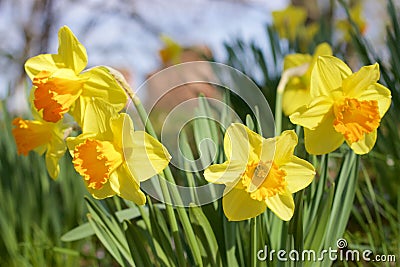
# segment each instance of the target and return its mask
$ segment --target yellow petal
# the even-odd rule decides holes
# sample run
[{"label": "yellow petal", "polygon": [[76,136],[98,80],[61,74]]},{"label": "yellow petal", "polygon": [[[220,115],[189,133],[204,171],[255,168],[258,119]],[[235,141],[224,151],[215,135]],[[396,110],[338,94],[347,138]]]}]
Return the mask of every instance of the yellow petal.
[{"label": "yellow petal", "polygon": [[343,91],[346,96],[352,98],[357,98],[366,90],[367,90],[370,85],[375,84],[379,80],[380,74],[379,70],[379,66],[376,62],[376,64],[362,67],[359,71],[354,73],[348,77],[343,81]]},{"label": "yellow petal", "polygon": [[255,217],[262,213],[266,210],[266,202],[262,201],[255,200],[251,198],[249,193],[244,190],[244,188],[237,187],[231,188],[227,187],[224,192],[223,201],[222,199],[223,205],[223,209],[226,217],[231,221],[240,221]]},{"label": "yellow petal", "polygon": [[290,121],[295,124],[297,124],[309,129],[315,129],[321,122],[326,115],[331,112],[333,104],[333,100],[329,97],[324,96],[320,96],[311,101],[308,106],[303,106],[290,116]]},{"label": "yellow petal", "polygon": [[81,96],[75,103],[70,113],[81,128],[83,133],[89,132],[98,133],[104,133],[108,134],[104,139],[110,140],[113,138],[112,133],[110,126],[110,120],[119,116],[113,107],[106,102],[99,98],[85,97]]},{"label": "yellow petal", "polygon": [[227,160],[235,160],[248,163],[249,159],[255,160],[259,160],[263,140],[262,136],[252,131],[244,125],[239,123],[233,123],[227,128],[224,138],[224,149]]},{"label": "yellow petal", "polygon": [[374,146],[376,142],[377,136],[377,130],[374,130],[373,132],[366,134],[364,134],[364,138],[361,140],[357,142],[353,142],[351,145],[348,143],[351,148],[356,154],[361,154],[359,155],[365,154],[371,151]]},{"label": "yellow petal", "polygon": [[[263,150],[263,154],[261,160],[264,161],[269,161],[273,159],[274,162],[279,166],[288,162],[289,162],[294,152],[294,149],[298,142],[298,138],[296,134],[293,130],[288,130],[283,132],[280,136],[274,138],[275,142],[275,146],[273,149],[270,145],[269,148],[265,145],[264,144]],[[275,150],[273,158],[264,158],[264,151],[272,151]],[[265,142],[266,145],[269,142]]]},{"label": "yellow petal", "polygon": [[161,172],[166,168],[169,163],[171,157],[165,147],[157,140],[145,132],[143,131],[135,131],[132,136],[133,144],[132,151],[126,151],[126,147],[124,147],[124,151],[127,164],[134,177],[140,181],[144,181]]},{"label": "yellow petal", "polygon": [[45,159],[48,172],[51,178],[55,179],[58,177],[60,169],[58,164],[59,160],[65,153],[66,149],[66,145],[63,139],[63,133],[61,130],[58,134],[54,132],[52,139],[49,144]]},{"label": "yellow petal", "polygon": [[284,91],[282,98],[282,107],[283,111],[286,116],[290,116],[300,108],[310,103],[311,99],[308,88],[293,88],[287,87]]},{"label": "yellow petal", "polygon": [[332,56],[332,50],[329,44],[324,42],[324,43],[319,44],[315,49],[314,53],[311,60],[310,61],[310,65],[305,75],[306,77],[306,79],[310,80],[311,78],[311,74],[316,62],[320,56]]},{"label": "yellow petal", "polygon": [[333,126],[333,122],[335,118],[333,112],[329,112],[324,118],[318,126],[313,130],[308,129],[304,127],[305,141],[305,146],[308,153],[316,155],[320,155],[329,153],[337,149],[344,141],[344,136],[336,131]]},{"label": "yellow petal", "polygon": [[246,169],[246,165],[239,161],[227,161],[221,164],[215,164],[208,167],[204,172],[204,176],[207,181],[212,183],[221,184],[227,184],[232,186],[236,184],[241,175]]},{"label": "yellow petal", "polygon": [[127,96],[124,90],[110,73],[110,71],[105,67],[95,67],[86,72],[83,73],[79,76],[85,78],[89,79],[85,83],[83,87],[82,96],[86,97],[90,97],[99,98],[108,103],[118,112],[124,108],[127,102]]},{"label": "yellow petal", "polygon": [[131,201],[139,205],[144,205],[146,201],[145,195],[143,193],[140,189],[139,185],[137,181],[131,174],[126,164],[122,164],[111,176],[109,182],[112,189],[116,192],[118,196]]},{"label": "yellow petal", "polygon": [[73,69],[75,73],[78,74],[83,71],[87,64],[87,55],[85,47],[81,44],[72,32],[67,26],[64,26],[59,29],[58,36],[59,42],[58,53],[62,59],[65,68]]},{"label": "yellow petal", "polygon": [[27,60],[24,66],[27,74],[30,78],[31,80],[40,72],[44,70],[51,72],[53,72],[60,68],[63,64],[61,61],[60,57],[58,55],[48,54],[42,54],[31,58]]},{"label": "yellow petal", "polygon": [[341,87],[343,80],[352,74],[351,70],[344,62],[337,58],[332,56],[320,56],[317,60],[315,65],[311,74],[311,78],[310,93],[312,98],[323,96],[329,96],[330,92]]},{"label": "yellow petal", "polygon": [[378,103],[379,110],[379,114],[381,118],[385,115],[386,111],[390,108],[391,102],[391,93],[389,89],[382,85],[377,83],[374,84],[369,86],[367,90],[363,91],[361,95],[357,98],[360,100],[365,100],[369,101],[372,100],[376,100]]},{"label": "yellow petal", "polygon": [[289,221],[292,217],[294,213],[294,209],[295,207],[294,203],[293,198],[290,192],[287,191],[286,194],[276,194],[275,196],[267,198],[265,202],[266,202],[268,208],[273,212],[281,219],[285,221]]},{"label": "yellow petal", "polygon": [[289,162],[279,167],[286,172],[285,180],[287,183],[287,187],[290,192],[294,193],[308,186],[312,181],[316,173],[313,165],[306,161],[295,156],[292,156],[290,162]]},{"label": "yellow petal", "polygon": [[312,57],[312,56],[308,54],[304,54],[294,53],[296,54],[291,54],[287,55],[284,59],[284,70],[302,65],[311,61]]},{"label": "yellow petal", "polygon": [[88,184],[85,180],[85,184],[88,191],[94,198],[98,199],[102,199],[114,196],[116,193],[112,188],[110,184],[110,182],[105,183],[101,189],[95,189],[88,187]]}]

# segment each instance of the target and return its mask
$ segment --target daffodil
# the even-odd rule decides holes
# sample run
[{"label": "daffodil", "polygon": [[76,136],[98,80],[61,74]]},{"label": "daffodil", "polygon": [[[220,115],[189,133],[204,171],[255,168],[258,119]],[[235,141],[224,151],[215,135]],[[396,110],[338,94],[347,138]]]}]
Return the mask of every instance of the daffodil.
[{"label": "daffodil", "polygon": [[159,52],[160,58],[161,56],[162,62],[166,65],[173,63],[171,64],[177,64],[179,63],[182,51],[182,48],[178,43],[168,36],[164,35],[160,37],[162,41],[163,41],[165,45]]},{"label": "daffodil", "polygon": [[291,78],[286,86],[285,90],[283,94],[282,103],[282,108],[284,113],[288,116],[295,112],[299,108],[307,104],[311,101],[310,90],[310,86],[311,72],[313,68],[318,57],[324,55],[332,55],[332,51],[330,46],[326,43],[322,43],[316,47],[315,51],[313,56],[306,54],[293,54],[287,55],[284,59],[284,70],[300,66],[304,64],[309,64],[307,71],[301,76],[296,76]]},{"label": "daffodil", "polygon": [[378,64],[362,67],[358,72],[352,73],[351,69],[341,60],[331,56],[320,56],[317,61],[311,75],[310,93],[313,100],[308,105],[304,106],[289,117],[291,121],[304,127],[306,149],[309,153],[318,155],[335,151],[345,140],[356,154],[364,154],[369,152],[376,142],[377,132],[381,119],[389,108],[391,103],[391,94],[390,90],[378,83],[380,73]]},{"label": "daffodil", "polygon": [[[355,23],[359,30],[362,35],[365,34],[367,28],[367,24],[364,19],[362,15],[362,7],[361,3],[358,3],[351,8],[350,8],[349,12],[351,20]],[[348,19],[345,19],[337,21],[337,28],[343,32],[343,37],[345,41],[350,41],[351,37],[352,26]]]},{"label": "daffodil", "polygon": [[285,131],[279,137],[265,139],[242,124],[234,123],[227,129],[224,139],[224,150],[227,160],[226,162],[209,166],[204,173],[206,180],[212,183],[222,184],[226,185],[222,202],[225,215],[231,221],[245,220],[256,216],[264,212],[267,207],[283,220],[287,221],[292,218],[295,207],[292,194],[308,186],[312,181],[315,174],[315,169],[310,163],[294,155],[294,149],[298,142],[298,138],[294,131]]},{"label": "daffodil", "polygon": [[79,98],[100,98],[109,102],[118,112],[125,106],[127,99],[126,95],[123,90],[110,74],[107,68],[103,67],[95,67],[82,73],[87,64],[87,58],[86,49],[77,39],[69,28],[65,26],[59,30],[59,45],[57,54],[42,54],[29,59],[25,64],[25,69],[33,84],[33,103],[36,109],[41,112],[44,120],[50,122],[56,122],[62,119],[64,114],[67,113],[74,104]]},{"label": "daffodil", "polygon": [[[121,197],[134,202],[139,205],[144,204],[146,200],[145,196],[140,189],[140,182],[144,181],[161,172],[169,164],[170,156],[161,143],[143,131],[134,131],[133,124],[130,118],[127,114],[119,114],[100,116],[92,114],[92,120],[101,123],[99,118],[106,118],[101,126],[97,126],[94,122],[88,123],[84,122],[88,131],[92,126],[92,132],[85,132],[77,137],[72,137],[67,139],[67,145],[73,157],[74,168],[83,178],[88,191],[97,199],[101,199],[117,195]],[[105,111],[101,109],[100,113]],[[92,112],[88,111],[88,115]]]},{"label": "daffodil", "polygon": [[307,15],[306,8],[289,5],[286,9],[272,12],[273,23],[278,33],[281,38],[285,38],[293,42],[296,38],[298,30],[305,25]]},{"label": "daffodil", "polygon": [[50,176],[54,179],[56,179],[59,173],[59,166],[58,161],[64,154],[66,150],[66,146],[64,140],[64,130],[60,123],[54,123],[37,120],[24,120],[18,117],[14,119],[12,123],[15,127],[12,131],[17,147],[18,154],[28,155],[29,151],[35,151],[40,154],[46,153],[45,160],[47,169]]}]

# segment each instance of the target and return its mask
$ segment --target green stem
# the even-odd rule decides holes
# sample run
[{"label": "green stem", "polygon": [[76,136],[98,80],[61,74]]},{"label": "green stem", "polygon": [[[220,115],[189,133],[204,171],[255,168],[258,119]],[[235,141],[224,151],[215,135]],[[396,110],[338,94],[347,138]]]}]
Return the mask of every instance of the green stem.
[{"label": "green stem", "polygon": [[[192,250],[195,262],[196,265],[200,266],[202,265],[201,254],[200,250],[198,246],[194,232],[188,216],[184,208],[183,207],[181,198],[175,187],[171,187],[171,192],[168,189],[168,185],[166,181],[172,184],[175,184],[175,182],[171,171],[168,165],[164,171],[164,177],[161,177],[160,182],[161,189],[166,203],[176,203],[179,206],[176,208],[190,246]],[[142,121],[145,125],[146,131],[152,136],[157,139],[158,138],[151,123],[148,119],[148,116],[139,98],[135,96],[130,95],[130,99],[131,98],[137,110]],[[171,227],[174,233],[175,233],[174,229],[178,230],[178,228],[172,206],[168,204],[166,204],[167,209],[167,213],[170,218]],[[176,237],[179,241],[176,245],[180,245],[180,243],[179,234],[176,230],[177,237]],[[170,192],[173,195],[171,200]],[[177,241],[174,236],[175,243]]]},{"label": "green stem", "polygon": [[[187,214],[184,208],[179,193],[175,187],[168,188],[167,181],[174,185],[175,183],[172,173],[168,165],[164,171],[164,176],[159,180],[164,199],[166,203],[175,203],[177,206],[177,211],[189,244],[192,250],[194,261],[196,266],[202,266],[202,261],[200,249],[197,243],[195,235]],[[110,72],[125,91],[128,96],[132,101],[147,132],[156,139],[159,140],[153,127],[148,118],[148,115],[139,98],[135,95],[122,75],[117,71],[109,67]],[[167,216],[170,223],[173,234],[174,241],[177,249],[179,265],[182,266],[186,266],[181,240],[179,236],[178,225],[173,208],[172,204],[165,204],[166,206]],[[172,200],[170,194],[172,192]],[[168,190],[171,189],[171,192]]]},{"label": "green stem", "polygon": [[253,218],[252,218],[250,222],[251,232],[251,243],[250,260],[251,260],[250,265],[252,267],[256,267],[257,265],[257,232],[256,225],[257,221],[256,220],[257,217]]}]

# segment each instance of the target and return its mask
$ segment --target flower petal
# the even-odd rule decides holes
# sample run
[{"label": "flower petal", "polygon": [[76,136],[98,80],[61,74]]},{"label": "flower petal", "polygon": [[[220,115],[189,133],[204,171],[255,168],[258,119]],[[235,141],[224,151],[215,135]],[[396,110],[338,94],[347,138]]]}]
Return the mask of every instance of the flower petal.
[{"label": "flower petal", "polygon": [[244,162],[248,163],[249,159],[258,160],[260,155],[263,140],[262,136],[252,131],[244,125],[239,123],[233,123],[227,128],[224,138],[224,149],[227,160],[235,160]]},{"label": "flower petal", "polygon": [[292,193],[294,193],[308,186],[312,181],[316,173],[313,165],[306,161],[295,156],[292,156],[291,161],[279,167],[286,172],[285,180],[288,184],[287,185],[288,190]]},{"label": "flower petal", "polygon": [[308,54],[304,54],[294,53],[296,54],[291,54],[287,55],[284,59],[284,70],[298,66],[311,62],[312,56]]},{"label": "flower petal", "polygon": [[59,55],[49,54],[42,54],[31,58],[27,60],[24,66],[27,74],[30,78],[32,80],[39,73],[44,70],[51,72],[53,72],[59,69],[63,64],[61,60]]},{"label": "flower petal", "polygon": [[353,142],[351,145],[348,143],[351,148],[356,154],[361,154],[359,155],[365,154],[371,151],[374,146],[376,142],[377,136],[377,130],[374,130],[373,132],[366,134],[364,134],[364,138],[361,140],[357,142]]},{"label": "flower petal", "polygon": [[72,32],[67,26],[63,26],[58,33],[59,45],[58,49],[58,53],[61,58],[65,68],[68,68],[74,70],[76,74],[80,74],[86,66],[88,61],[85,47],[81,44]]},{"label": "flower petal", "polygon": [[208,167],[204,172],[204,176],[207,181],[212,183],[219,184],[235,185],[240,177],[240,176],[246,169],[246,165],[239,161],[227,161],[221,164],[215,164]]},{"label": "flower petal", "polygon": [[308,153],[316,155],[320,155],[328,153],[333,151],[337,149],[344,141],[344,136],[336,131],[333,126],[334,116],[333,112],[331,112],[326,115],[318,126],[313,130],[307,129],[309,128],[304,128],[305,140],[305,146]]},{"label": "flower petal", "polygon": [[141,190],[137,181],[131,174],[126,164],[122,164],[111,176],[109,182],[112,188],[117,194],[119,196],[125,199],[132,201],[138,205],[143,205],[147,202],[145,196]]},{"label": "flower petal", "polygon": [[281,219],[285,221],[289,221],[292,217],[294,213],[294,210],[295,206],[293,198],[290,192],[287,191],[286,194],[276,194],[275,196],[267,198],[265,202],[266,202],[268,208],[273,212]]},{"label": "flower petal", "polygon": [[379,66],[376,62],[376,64],[362,67],[359,71],[354,73],[345,79],[343,81],[343,90],[344,94],[351,98],[358,98],[370,85],[374,84],[379,80],[380,74],[379,70]]},{"label": "flower petal", "polygon": [[171,157],[168,152],[166,148],[157,140],[145,132],[143,131],[136,131],[131,135],[131,140],[133,140],[133,148],[124,147],[124,152],[127,164],[129,169],[132,173],[134,177],[140,181],[144,181],[159,173],[165,169],[169,163]]},{"label": "flower petal", "polygon": [[[118,113],[106,102],[99,98],[85,97],[80,96],[73,107],[70,112],[73,117],[78,124],[82,128],[82,132],[105,133],[112,133],[110,126],[110,120],[117,117]],[[112,139],[112,134],[105,137],[108,140]]]},{"label": "flower petal", "polygon": [[127,102],[127,96],[124,90],[110,73],[110,71],[105,67],[95,67],[81,74],[80,76],[88,79],[83,86],[82,96],[99,98],[108,103],[112,105],[115,110],[118,111],[122,110],[125,106]]},{"label": "flower petal", "polygon": [[326,96],[330,95],[330,92],[342,86],[342,82],[344,79],[352,74],[351,70],[344,62],[337,58],[332,56],[320,56],[317,60],[312,72],[311,77],[310,93],[312,98],[313,98],[325,95]]},{"label": "flower petal", "polygon": [[287,87],[284,91],[282,98],[282,108],[285,115],[290,116],[300,108],[305,105],[309,104],[311,100],[310,93],[309,95],[309,90],[306,89],[308,88],[299,88]]},{"label": "flower petal", "polygon": [[290,116],[290,121],[295,124],[297,124],[309,129],[315,129],[321,122],[326,115],[331,111],[333,105],[333,101],[330,97],[322,96],[318,97],[311,101],[308,106],[303,106]]},{"label": "flower petal", "polygon": [[389,108],[391,104],[391,93],[389,89],[382,85],[377,83],[376,83],[369,86],[368,89],[362,92],[358,99],[361,100],[374,100],[378,101],[379,112],[381,119],[385,114],[386,112]]},{"label": "flower petal", "polygon": [[61,131],[58,133],[54,133],[50,142],[47,150],[45,159],[48,172],[51,178],[55,179],[58,177],[59,173],[59,165],[58,163],[61,157],[65,154],[66,150],[66,145],[63,138],[63,132],[58,128]]},{"label": "flower petal", "polygon": [[[272,139],[268,139],[266,141],[273,140],[274,147],[269,144],[265,141],[264,143],[261,160],[264,161],[268,161],[273,160],[279,166],[288,162],[289,162],[294,153],[294,149],[298,142],[298,138],[296,134],[293,130],[286,130],[281,135],[276,137]],[[269,151],[274,151],[273,158],[269,157],[264,157],[265,152]]]},{"label": "flower petal", "polygon": [[242,188],[237,186],[238,187],[230,188],[229,187],[225,188],[223,199],[222,201],[223,205],[223,209],[226,216],[230,221],[240,221],[255,217],[262,213],[266,210],[266,202],[262,201],[255,200],[251,198],[249,193]]},{"label": "flower petal", "polygon": [[88,187],[88,184],[85,180],[84,182],[88,191],[94,198],[98,199],[102,199],[114,196],[116,193],[112,188],[110,182],[105,183],[101,189],[95,189]]}]

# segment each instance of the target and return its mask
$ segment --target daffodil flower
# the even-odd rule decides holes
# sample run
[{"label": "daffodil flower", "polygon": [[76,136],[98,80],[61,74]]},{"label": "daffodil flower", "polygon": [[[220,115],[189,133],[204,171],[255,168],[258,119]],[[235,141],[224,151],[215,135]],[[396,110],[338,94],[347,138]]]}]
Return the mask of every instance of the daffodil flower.
[{"label": "daffodil flower", "polygon": [[57,178],[60,170],[58,162],[59,160],[64,154],[66,150],[66,146],[64,140],[64,130],[60,123],[54,123],[37,120],[24,120],[18,117],[14,119],[12,123],[15,127],[12,131],[17,147],[18,154],[28,155],[29,151],[35,151],[40,154],[46,153],[45,160],[47,169],[49,174],[53,179]]},{"label": "daffodil flower", "polygon": [[176,64],[180,63],[182,51],[183,49],[180,45],[171,38],[169,36],[163,35],[159,38],[164,42],[165,46],[159,52],[159,54],[161,58],[164,65],[172,64]]},{"label": "daffodil flower", "polygon": [[288,116],[292,114],[299,108],[309,103],[312,99],[310,95],[310,88],[311,72],[319,56],[328,55],[332,55],[332,51],[330,46],[326,43],[322,43],[316,47],[315,51],[313,56],[306,54],[293,54],[287,55],[284,59],[284,70],[300,66],[304,64],[309,64],[308,68],[304,75],[300,76],[296,76],[291,78],[286,86],[285,90],[283,94],[282,103],[282,107],[284,114]]},{"label": "daffodil flower", "polygon": [[125,106],[127,99],[126,95],[123,90],[110,74],[107,68],[103,67],[96,67],[82,73],[87,64],[87,58],[86,49],[77,39],[68,27],[64,26],[59,31],[59,45],[57,54],[44,54],[36,56],[27,60],[25,64],[25,69],[33,84],[33,103],[36,109],[41,112],[44,120],[50,122],[56,122],[62,119],[64,114],[67,113],[74,104],[79,98],[100,98],[109,102],[118,112]]},{"label": "daffodil flower", "polygon": [[[140,189],[140,182],[144,181],[161,172],[169,164],[170,156],[161,143],[143,131],[134,131],[133,124],[129,116],[123,113],[112,116],[105,116],[104,125],[99,127],[92,132],[85,132],[77,137],[72,137],[67,139],[67,144],[73,159],[74,168],[83,178],[88,191],[97,199],[101,199],[117,195],[121,197],[134,202],[139,205],[143,205],[146,200],[145,196]],[[102,116],[95,115],[92,120],[101,120]],[[92,123],[91,124],[94,128],[96,123]],[[87,130],[91,127],[87,125]]]},{"label": "daffodil flower", "polygon": [[245,220],[257,216],[265,211],[267,207],[283,220],[287,221],[292,218],[295,207],[292,194],[308,186],[312,181],[315,174],[315,169],[310,163],[293,155],[298,139],[294,131],[285,131],[278,137],[266,139],[239,123],[234,123],[227,129],[224,139],[224,150],[227,160],[226,162],[209,166],[204,173],[204,177],[208,182],[226,185],[222,202],[225,215],[231,221]]},{"label": "daffodil flower", "polygon": [[358,72],[352,73],[351,69],[343,62],[339,59],[329,56],[323,56],[318,58],[317,62],[312,72],[311,77],[310,93],[313,100],[308,105],[304,106],[289,117],[291,121],[304,127],[306,149],[309,153],[318,155],[328,153],[334,151],[345,141],[356,154],[366,154],[372,149],[376,141],[377,135],[377,128],[379,127],[381,119],[389,108],[391,103],[391,94],[390,90],[378,83],[380,73],[378,64],[362,67]]},{"label": "daffodil flower", "polygon": [[307,15],[305,8],[289,5],[286,9],[272,12],[273,23],[278,33],[281,38],[286,38],[291,41],[295,41],[297,34],[299,28],[304,26],[306,21]]},{"label": "daffodil flower", "polygon": [[[367,22],[366,24],[365,20],[362,15],[362,7],[361,3],[359,3],[355,5],[349,10],[350,17],[358,28],[361,34],[364,35],[366,31],[367,27]],[[351,36],[350,34],[352,30],[352,26],[348,19],[344,19],[342,20],[338,20],[336,24],[337,28],[343,32],[343,38],[346,42],[351,40]]]}]

